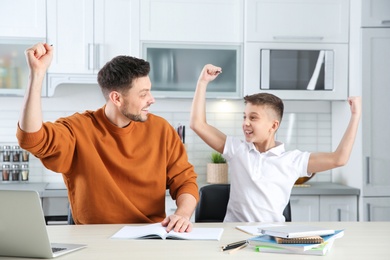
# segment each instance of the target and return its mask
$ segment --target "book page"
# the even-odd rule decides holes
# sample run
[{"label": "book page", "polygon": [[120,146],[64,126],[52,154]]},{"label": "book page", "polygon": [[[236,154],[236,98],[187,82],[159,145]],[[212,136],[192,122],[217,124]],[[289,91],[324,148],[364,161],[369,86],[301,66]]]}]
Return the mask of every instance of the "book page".
[{"label": "book page", "polygon": [[166,232],[166,228],[161,225],[161,223],[152,224],[140,226],[124,226],[110,238],[117,239],[136,239],[159,238],[164,239],[168,238],[173,239],[198,240],[220,240],[223,232],[223,228],[193,228],[191,232],[185,232],[181,233],[172,231],[168,233]]},{"label": "book page", "polygon": [[155,238],[159,237],[160,238],[165,239],[167,233],[165,229],[166,228],[161,225],[161,223],[158,223],[154,224],[139,226],[125,226],[123,227],[110,238],[119,239],[131,239],[150,238]]},{"label": "book page", "polygon": [[172,231],[168,233],[167,238],[177,239],[196,240],[217,240],[219,241],[221,237],[223,232],[223,228],[193,228],[191,232],[186,232],[180,233]]}]

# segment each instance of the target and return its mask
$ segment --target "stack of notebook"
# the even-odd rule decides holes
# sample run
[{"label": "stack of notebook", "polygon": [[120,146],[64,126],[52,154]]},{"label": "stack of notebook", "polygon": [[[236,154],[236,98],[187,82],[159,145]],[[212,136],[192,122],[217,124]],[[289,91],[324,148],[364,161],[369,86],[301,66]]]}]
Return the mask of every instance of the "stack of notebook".
[{"label": "stack of notebook", "polygon": [[331,248],[335,239],[344,236],[344,230],[330,230],[311,226],[289,225],[284,226],[277,226],[264,228],[260,231],[263,235],[249,239],[249,244],[255,246],[257,252],[262,252],[283,253],[296,254],[319,255],[325,255]]}]

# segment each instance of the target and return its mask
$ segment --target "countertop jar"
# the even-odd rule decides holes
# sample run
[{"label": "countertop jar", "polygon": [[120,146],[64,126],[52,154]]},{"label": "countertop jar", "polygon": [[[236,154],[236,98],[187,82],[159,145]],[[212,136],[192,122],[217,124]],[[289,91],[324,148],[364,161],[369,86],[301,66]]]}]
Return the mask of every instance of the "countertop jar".
[{"label": "countertop jar", "polygon": [[28,181],[29,177],[29,165],[27,164],[22,164],[21,167],[21,172],[20,170],[21,176],[21,180],[24,181]]},{"label": "countertop jar", "polygon": [[12,177],[12,181],[19,181],[20,170],[19,165],[20,164],[12,164],[11,168],[12,167],[11,173]]},{"label": "countertop jar", "polygon": [[21,156],[21,151],[19,146],[18,145],[14,145],[13,147],[12,145],[12,161],[15,162],[20,162]]},{"label": "countertop jar", "polygon": [[8,164],[3,164],[2,167],[2,180],[5,181],[9,181],[10,171],[10,165]]},{"label": "countertop jar", "polygon": [[3,147],[3,162],[10,162],[11,154],[11,146],[7,145],[6,145],[4,146]]}]

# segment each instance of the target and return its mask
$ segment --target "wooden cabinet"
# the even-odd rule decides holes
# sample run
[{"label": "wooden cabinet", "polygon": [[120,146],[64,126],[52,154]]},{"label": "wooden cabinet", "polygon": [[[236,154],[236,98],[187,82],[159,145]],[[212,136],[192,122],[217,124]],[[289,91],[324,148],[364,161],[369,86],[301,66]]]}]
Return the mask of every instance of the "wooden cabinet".
[{"label": "wooden cabinet", "polygon": [[313,42],[336,43],[348,43],[349,39],[349,0],[319,0],[315,1],[299,0],[282,0],[278,1],[264,0],[246,0],[245,12],[246,14],[246,41],[283,42]]},{"label": "wooden cabinet", "polygon": [[386,0],[362,0],[362,27],[390,27],[390,1]]},{"label": "wooden cabinet", "polygon": [[144,0],[140,2],[140,38],[144,41],[160,41],[183,42],[224,42],[235,43],[243,41],[243,0]]},{"label": "wooden cabinet", "polygon": [[46,0],[2,0],[0,10],[0,37],[7,37],[36,38],[42,41],[46,39]]},{"label": "wooden cabinet", "polygon": [[48,42],[54,46],[55,52],[49,72],[48,95],[52,95],[56,86],[63,83],[92,83],[96,84],[96,74],[103,65],[117,55],[139,55],[139,31],[138,26],[139,2],[135,0],[53,0],[47,2],[48,36]]}]

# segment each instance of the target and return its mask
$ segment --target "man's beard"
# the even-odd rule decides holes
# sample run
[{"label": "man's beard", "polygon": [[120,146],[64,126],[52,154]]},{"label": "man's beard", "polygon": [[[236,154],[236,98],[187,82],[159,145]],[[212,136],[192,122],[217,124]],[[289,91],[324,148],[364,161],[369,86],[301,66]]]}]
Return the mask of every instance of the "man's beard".
[{"label": "man's beard", "polygon": [[144,117],[143,118],[141,114],[132,114],[127,112],[127,107],[128,109],[127,103],[121,110],[122,115],[124,115],[124,116],[132,121],[141,122],[145,122],[147,119],[147,115]]}]

